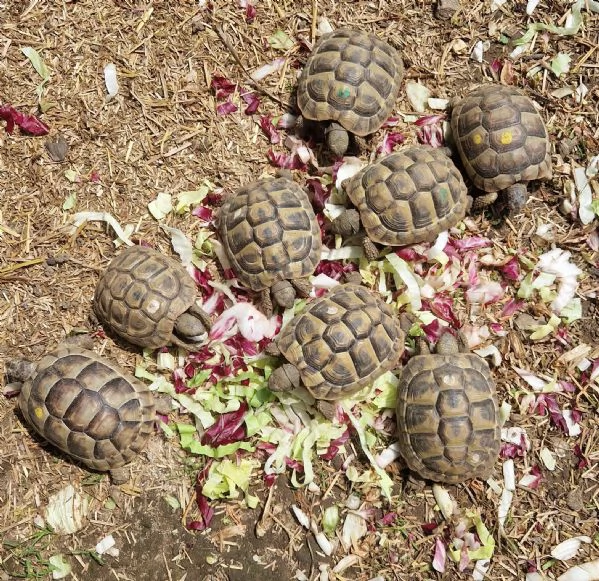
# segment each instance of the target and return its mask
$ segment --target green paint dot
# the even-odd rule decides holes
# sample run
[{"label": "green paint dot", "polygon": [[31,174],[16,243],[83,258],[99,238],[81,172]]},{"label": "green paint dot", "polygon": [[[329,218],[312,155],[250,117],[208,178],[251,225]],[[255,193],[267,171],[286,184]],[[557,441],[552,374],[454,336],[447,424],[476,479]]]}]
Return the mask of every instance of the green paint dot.
[{"label": "green paint dot", "polygon": [[348,98],[350,95],[350,89],[347,87],[340,87],[337,93],[338,97],[343,98]]}]

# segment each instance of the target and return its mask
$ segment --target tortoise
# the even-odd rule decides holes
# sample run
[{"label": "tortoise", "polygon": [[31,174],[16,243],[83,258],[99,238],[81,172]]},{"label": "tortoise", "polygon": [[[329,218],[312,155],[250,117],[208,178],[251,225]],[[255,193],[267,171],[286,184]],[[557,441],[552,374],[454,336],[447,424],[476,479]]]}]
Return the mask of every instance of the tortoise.
[{"label": "tortoise", "polygon": [[399,322],[391,307],[372,291],[356,284],[349,283],[336,286],[326,295],[308,303],[303,311],[292,319],[282,330],[268,351],[272,354],[279,353],[288,361],[273,371],[269,378],[268,388],[273,391],[288,391],[302,384],[318,400],[337,400],[351,396],[397,365],[403,353],[405,337]]},{"label": "tortoise", "polygon": [[490,476],[499,453],[500,441],[499,409],[495,387],[487,363],[479,356],[470,352],[463,334],[459,333],[458,339],[447,330],[438,340],[435,353],[431,354],[424,342],[420,346],[420,354],[412,357],[402,371],[398,390],[397,413],[398,439],[400,451],[409,469],[423,478],[434,481],[455,484],[470,478],[486,479]]},{"label": "tortoise", "polygon": [[18,399],[18,405],[26,422],[41,436],[50,443],[92,470],[111,471],[114,480],[123,480],[124,472],[118,470],[131,461],[144,447],[154,428],[155,406],[152,394],[145,385],[118,365],[83,347],[64,343],[45,355],[37,364],[20,361],[13,362],[10,376],[23,382]]},{"label": "tortoise", "polygon": [[357,209],[348,209],[332,221],[331,227],[334,232],[346,237],[358,233],[361,223],[364,230],[363,243],[366,256],[372,261],[379,253],[374,243],[395,246],[403,246],[425,241],[433,241],[439,233],[454,226],[463,219],[471,203],[463,178],[448,154],[451,150],[421,145],[415,145],[390,154],[366,166],[345,183],[345,189],[350,200]]},{"label": "tortoise", "polygon": [[501,195],[507,203],[509,210],[516,213],[522,209],[528,198],[527,183],[532,180],[550,179],[552,175],[550,144],[546,127],[542,118],[531,99],[515,88],[496,84],[481,86],[461,100],[452,108],[451,125],[454,141],[467,174],[476,188],[488,193],[474,200],[478,206],[492,203]]},{"label": "tortoise", "polygon": [[343,156],[349,145],[349,132],[359,136],[365,136],[378,130],[390,115],[396,101],[404,71],[403,62],[397,50],[373,34],[349,28],[342,28],[322,36],[315,45],[298,80],[297,103],[304,119],[320,122],[331,121],[326,130],[327,145],[337,157]]},{"label": "tortoise", "polygon": [[311,288],[308,278],[314,271],[320,260],[322,247],[320,229],[308,197],[302,188],[285,175],[274,178],[266,178],[255,181],[243,187],[233,196],[224,202],[218,217],[218,227],[224,248],[233,269],[242,285],[260,294],[260,306],[269,317],[273,309],[273,302],[284,308],[291,308],[297,295],[308,296]]},{"label": "tortoise", "polygon": [[143,246],[130,246],[111,261],[97,283],[94,298],[94,310],[101,322],[106,325],[115,333],[133,344],[150,348],[158,348],[171,344],[191,350],[205,337],[206,329],[210,327],[210,318],[196,303],[196,285],[191,277],[180,263],[154,249]]}]

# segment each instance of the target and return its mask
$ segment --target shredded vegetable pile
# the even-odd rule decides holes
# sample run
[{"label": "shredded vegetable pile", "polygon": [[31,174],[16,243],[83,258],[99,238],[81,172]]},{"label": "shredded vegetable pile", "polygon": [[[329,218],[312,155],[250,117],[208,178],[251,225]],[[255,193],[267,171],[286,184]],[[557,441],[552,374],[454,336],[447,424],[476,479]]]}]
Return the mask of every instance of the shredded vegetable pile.
[{"label": "shredded vegetable pile", "polygon": [[[347,157],[326,168],[320,167],[312,143],[295,136],[296,117],[289,113],[275,117],[261,112],[263,96],[251,87],[216,73],[211,80],[217,116],[242,115],[250,117],[268,144],[267,157],[272,167],[295,171],[297,180],[306,186],[317,215],[325,248],[313,277],[312,297],[322,296],[349,272],[358,272],[364,285],[379,293],[398,313],[409,313],[416,318],[407,338],[407,358],[414,353],[419,336],[434,344],[446,328],[463,329],[471,349],[497,370],[501,369],[501,468],[483,486],[497,513],[486,523],[478,506],[459,506],[444,487],[434,484],[435,519],[421,524],[422,532],[434,538],[429,567],[442,574],[451,566],[483,580],[501,534],[510,521],[514,497],[536,491],[560,458],[568,455],[582,474],[589,466],[581,436],[583,415],[578,396],[587,388],[599,389],[599,353],[596,346],[574,342],[569,328],[584,315],[582,299],[597,292],[585,284],[585,273],[567,248],[558,246],[555,225],[539,218],[524,247],[511,247],[489,227],[486,231],[474,215],[430,242],[386,250],[378,261],[367,261],[360,246],[343,246],[341,238],[331,233],[327,225],[349,204],[342,184],[366,164],[366,159]],[[304,387],[290,393],[270,392],[267,380],[279,361],[265,352],[265,348],[310,299],[297,300],[293,308],[268,318],[253,305],[251,293],[239,285],[218,239],[215,225],[222,198],[233,193],[221,190],[206,177],[194,191],[158,194],[147,209],[169,238],[181,261],[198,286],[199,303],[214,321],[205,343],[197,352],[170,350],[146,351],[134,372],[154,391],[171,397],[174,411],[158,423],[164,435],[202,465],[195,482],[196,506],[187,516],[186,528],[199,532],[211,527],[219,501],[232,501],[252,510],[262,505],[257,490],[272,487],[281,474],[294,487],[319,495],[324,492],[318,464],[340,459],[338,477],[345,479],[352,491],[345,500],[313,516],[294,504],[294,517],[315,539],[325,556],[345,554],[332,571],[340,573],[357,562],[355,546],[370,531],[377,530],[379,543],[385,543],[386,531],[401,519],[391,467],[401,456],[394,438],[397,373],[388,372],[351,398],[335,403],[326,415]],[[406,125],[420,143],[443,147],[447,130],[446,99],[434,98],[424,83],[408,81],[405,91],[413,113],[389,118],[370,159],[386,156],[407,141]],[[566,194],[562,210],[577,226],[597,225],[599,202],[590,185],[597,175],[599,156],[592,157],[588,164],[562,176]],[[573,35],[581,28],[583,2],[572,4],[562,27],[533,22],[515,43],[511,59],[526,53],[538,32]],[[532,435],[511,418],[516,414],[548,422],[552,433],[561,435],[566,446],[557,450],[550,439],[542,441],[537,461],[530,461]],[[48,131],[46,124],[5,104],[0,109],[8,133],[16,128],[40,136]],[[73,228],[93,219],[108,222],[117,236],[116,245],[132,244],[133,225],[122,226],[108,213],[80,212],[73,216]],[[544,373],[518,366],[525,344],[541,344],[554,356]],[[571,560],[591,538],[581,535],[556,544],[550,556],[555,560]],[[599,579],[596,561],[573,567],[558,579]],[[256,83],[286,66],[286,58],[279,57],[250,72]],[[281,30],[266,40],[273,49],[287,52],[297,43]],[[103,72],[110,99],[120,92],[116,66],[108,63]],[[508,83],[514,79],[511,62],[495,60],[491,67],[494,77]],[[557,78],[569,71],[570,56],[559,52],[548,66]],[[193,223],[194,239],[166,223],[172,215]],[[590,254],[599,251],[599,229],[589,227],[584,242]],[[239,6],[248,23],[257,16],[253,3],[244,1]],[[480,63],[487,47],[483,41],[474,45],[470,58]],[[532,562],[526,581],[545,579]],[[43,65],[38,54],[26,55],[43,77]],[[582,83],[567,94],[582,99],[587,89]],[[598,11],[597,2],[587,0],[586,10]],[[321,18],[318,29],[321,34],[331,27]],[[531,16],[537,3],[530,1],[526,9]],[[70,170],[69,182],[79,178]],[[493,0],[498,9],[505,0]]]}]

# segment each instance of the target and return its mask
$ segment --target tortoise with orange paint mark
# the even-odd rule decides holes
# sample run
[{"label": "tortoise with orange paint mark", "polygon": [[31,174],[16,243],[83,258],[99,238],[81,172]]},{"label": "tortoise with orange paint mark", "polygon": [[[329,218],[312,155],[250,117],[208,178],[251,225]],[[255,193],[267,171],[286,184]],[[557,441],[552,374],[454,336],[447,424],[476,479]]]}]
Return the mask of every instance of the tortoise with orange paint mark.
[{"label": "tortoise with orange paint mark", "polygon": [[478,206],[494,202],[500,195],[505,196],[509,210],[516,213],[522,209],[528,199],[527,182],[534,180],[551,179],[552,173],[549,138],[545,124],[531,99],[513,87],[492,84],[478,88],[456,104],[452,109],[451,126],[454,140],[466,172],[476,188],[488,193],[475,201]]}]

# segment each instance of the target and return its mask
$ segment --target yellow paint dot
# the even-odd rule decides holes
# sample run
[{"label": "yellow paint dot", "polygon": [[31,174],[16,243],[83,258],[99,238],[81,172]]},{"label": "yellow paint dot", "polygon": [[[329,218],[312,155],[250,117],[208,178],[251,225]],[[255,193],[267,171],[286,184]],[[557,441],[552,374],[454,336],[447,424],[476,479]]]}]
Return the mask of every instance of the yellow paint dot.
[{"label": "yellow paint dot", "polygon": [[482,143],[483,139],[482,135],[480,134],[475,134],[473,137],[473,141],[475,145],[479,145]]},{"label": "yellow paint dot", "polygon": [[505,145],[507,145],[511,143],[513,138],[513,135],[511,131],[507,130],[501,134],[500,139],[501,143]]},{"label": "yellow paint dot", "polygon": [[41,419],[43,416],[43,409],[40,407],[36,407],[34,410],[34,412],[37,418]]}]

